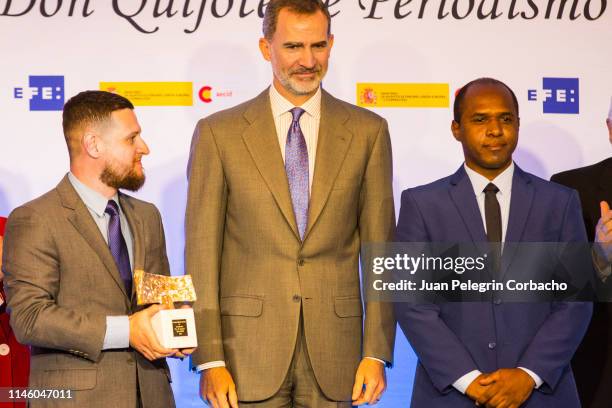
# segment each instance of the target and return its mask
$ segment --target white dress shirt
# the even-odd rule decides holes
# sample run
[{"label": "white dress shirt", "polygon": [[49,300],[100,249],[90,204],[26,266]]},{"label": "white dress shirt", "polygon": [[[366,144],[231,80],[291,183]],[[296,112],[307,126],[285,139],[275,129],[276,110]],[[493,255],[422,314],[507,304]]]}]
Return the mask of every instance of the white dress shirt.
[{"label": "white dress shirt", "polygon": [[[321,89],[319,88],[315,94],[299,107],[306,111],[301,115],[299,122],[302,132],[304,136],[308,153],[309,173],[309,184],[311,192],[314,172],[316,154],[321,113]],[[283,97],[276,89],[273,84],[269,91],[272,113],[275,125],[283,162],[285,161],[285,151],[286,141],[293,118],[293,114],[289,111],[295,107],[292,103]]]},{"label": "white dress shirt", "polygon": [[[502,228],[502,244],[505,240],[509,217],[513,176],[515,168],[514,162],[494,179],[490,180],[470,168],[464,164],[465,170],[472,185],[482,220],[484,229],[486,234],[485,201],[485,196],[484,189],[490,183],[494,183],[499,190],[496,194],[497,199],[500,205]],[[464,394],[469,386],[482,372],[478,370],[474,370],[459,378],[452,386]],[[539,376],[529,369],[522,367],[518,367],[526,372],[531,376],[535,383],[535,389],[539,388],[543,382]]]}]

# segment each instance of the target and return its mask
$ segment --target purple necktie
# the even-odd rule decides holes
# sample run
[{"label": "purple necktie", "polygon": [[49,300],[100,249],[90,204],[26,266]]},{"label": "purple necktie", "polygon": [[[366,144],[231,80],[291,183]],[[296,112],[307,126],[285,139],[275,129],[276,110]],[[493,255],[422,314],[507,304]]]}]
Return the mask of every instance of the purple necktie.
[{"label": "purple necktie", "polygon": [[285,151],[285,167],[296,220],[300,237],[303,240],[307,225],[308,217],[309,195],[309,173],[308,152],[304,136],[300,127],[299,120],[302,115],[305,111],[297,107],[290,110],[293,116],[293,119],[287,137]]},{"label": "purple necktie", "polygon": [[118,204],[113,200],[109,200],[105,209],[105,213],[109,214],[110,218],[108,226],[108,244],[112,255],[119,271],[121,279],[123,280],[128,297],[131,297],[132,287],[132,276],[128,250],[127,251],[127,246],[121,231],[119,211]]}]

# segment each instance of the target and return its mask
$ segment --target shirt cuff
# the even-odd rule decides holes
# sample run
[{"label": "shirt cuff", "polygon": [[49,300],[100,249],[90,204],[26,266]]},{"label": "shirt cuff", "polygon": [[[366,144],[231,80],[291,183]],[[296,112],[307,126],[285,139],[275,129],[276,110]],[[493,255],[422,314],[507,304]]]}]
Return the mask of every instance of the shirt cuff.
[{"label": "shirt cuff", "polygon": [[389,364],[385,361],[374,357],[370,357],[366,356],[365,358],[377,361],[383,364],[384,367],[387,367],[388,365]]},{"label": "shirt cuff", "polygon": [[471,383],[483,373],[478,370],[474,370],[466,374],[461,377],[452,384],[455,389],[464,394]]},{"label": "shirt cuff", "polygon": [[102,350],[129,348],[129,316],[106,316],[106,331],[103,343]]},{"label": "shirt cuff", "polygon": [[196,372],[199,373],[207,369],[219,367],[225,367],[226,365],[224,361],[213,361],[207,363],[201,364],[197,366],[196,367]]},{"label": "shirt cuff", "polygon": [[520,369],[524,371],[533,379],[535,383],[535,387],[533,388],[537,389],[543,384],[543,380],[536,374],[532,371],[526,368],[522,367],[517,367]]}]

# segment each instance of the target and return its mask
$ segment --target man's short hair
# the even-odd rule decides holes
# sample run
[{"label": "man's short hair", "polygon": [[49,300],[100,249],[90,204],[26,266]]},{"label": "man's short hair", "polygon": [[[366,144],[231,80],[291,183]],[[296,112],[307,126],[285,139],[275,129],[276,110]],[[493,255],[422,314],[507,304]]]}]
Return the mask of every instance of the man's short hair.
[{"label": "man's short hair", "polygon": [[276,30],[277,26],[278,16],[281,10],[285,8],[294,13],[308,15],[314,14],[318,11],[321,11],[327,19],[328,23],[328,36],[331,32],[331,17],[329,12],[322,0],[271,0],[267,6],[264,14],[262,30],[264,36],[267,40],[271,40]]},{"label": "man's short hair", "polygon": [[492,85],[503,86],[510,92],[516,112],[518,117],[519,111],[519,106],[517,98],[515,94],[511,88],[501,81],[493,78],[483,77],[484,78],[479,78],[472,81],[460,88],[455,98],[453,109],[454,117],[455,122],[459,123],[463,112],[463,105],[466,93],[471,86],[476,85]]},{"label": "man's short hair", "polygon": [[63,131],[71,159],[78,146],[79,141],[75,140],[74,133],[83,126],[90,125],[100,124],[110,119],[112,112],[124,109],[134,109],[133,104],[123,96],[106,91],[88,90],[79,93],[68,100],[65,104],[63,110]]}]

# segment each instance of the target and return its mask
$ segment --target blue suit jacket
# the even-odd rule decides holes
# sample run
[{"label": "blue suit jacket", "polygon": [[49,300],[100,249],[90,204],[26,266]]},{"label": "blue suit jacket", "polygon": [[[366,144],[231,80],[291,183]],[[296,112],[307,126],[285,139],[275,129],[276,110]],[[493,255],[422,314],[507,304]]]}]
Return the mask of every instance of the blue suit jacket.
[{"label": "blue suit jacket", "polygon": [[[457,379],[475,369],[488,373],[501,368],[525,367],[539,375],[545,384],[535,390],[523,406],[537,408],[580,407],[573,376],[569,364],[571,358],[584,334],[591,315],[592,303],[508,303],[490,302],[423,304],[396,303],[396,318],[419,358],[413,391],[412,407],[433,407],[474,408],[474,402],[451,386]],[[471,182],[462,166],[455,174],[426,185],[406,190],[402,193],[400,213],[397,230],[397,240],[407,242],[486,242],[487,238]],[[516,166],[513,178],[509,218],[505,242],[587,242],[579,200],[576,191],[543,180],[521,170]],[[505,258],[512,255],[504,251],[502,265],[507,262]]]}]

